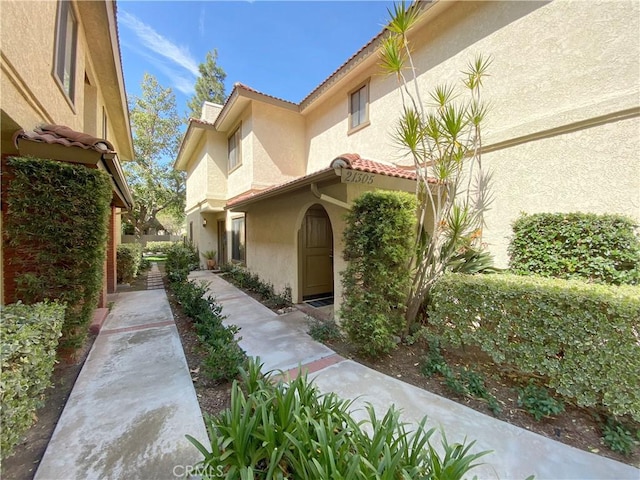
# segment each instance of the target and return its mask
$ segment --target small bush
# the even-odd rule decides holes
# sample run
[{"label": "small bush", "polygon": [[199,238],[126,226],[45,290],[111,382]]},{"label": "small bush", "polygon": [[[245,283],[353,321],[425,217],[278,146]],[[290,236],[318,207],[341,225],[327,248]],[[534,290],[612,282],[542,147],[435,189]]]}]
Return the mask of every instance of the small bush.
[{"label": "small bush", "polygon": [[509,247],[511,269],[513,273],[524,275],[534,274],[569,279],[584,279],[592,282],[614,284],[640,284],[640,239],[635,232],[636,225],[632,219],[618,215],[601,215],[581,213],[558,214],[546,214],[523,215],[513,223],[514,235]]},{"label": "small bush", "polygon": [[188,273],[199,268],[199,255],[197,249],[191,244],[174,243],[167,251],[167,259],[165,265],[165,270],[169,281],[181,283],[187,281]]},{"label": "small bush", "polygon": [[119,244],[117,250],[117,281],[120,283],[131,283],[137,276],[141,266],[142,256],[142,249],[141,245],[135,243]]},{"label": "small bush", "polygon": [[308,333],[313,339],[319,342],[325,342],[331,340],[336,340],[342,338],[342,334],[339,327],[333,320],[325,321],[309,318],[309,328]]},{"label": "small bush", "polygon": [[455,345],[477,345],[496,362],[509,364],[524,374],[540,375],[547,379],[547,385],[563,397],[572,398],[581,406],[601,406],[611,414],[617,416],[632,415],[636,421],[640,420],[640,392],[637,374],[640,369],[640,346],[637,340],[638,320],[640,316],[640,288],[633,286],[611,286],[591,284],[584,282],[510,275],[463,275],[452,274],[444,276],[433,288],[429,310],[429,323],[434,334]]},{"label": "small bush", "polygon": [[[634,439],[630,430],[620,423],[611,418],[609,418],[603,426],[602,432],[603,434],[602,439],[605,445],[613,451],[620,453],[626,456],[630,455],[633,449],[639,442]],[[640,441],[640,429],[637,436]]]},{"label": "small bush", "polygon": [[34,423],[36,409],[41,406],[44,391],[50,384],[56,356],[56,351],[64,319],[64,306],[56,303],[39,303],[30,306],[14,304],[3,307],[0,317],[0,364],[2,375],[0,387],[0,450],[3,459],[8,457],[27,429]]},{"label": "small bush", "polygon": [[564,401],[556,399],[551,396],[546,388],[540,387],[531,381],[523,388],[518,388],[518,405],[522,406],[529,413],[534,417],[536,421],[540,421],[544,417],[556,415],[564,411]]},{"label": "small bush", "polygon": [[403,192],[387,192],[378,191],[365,193],[355,200],[353,207],[347,215],[344,233],[344,259],[348,265],[342,273],[343,293],[344,298],[340,312],[341,324],[349,338],[361,353],[374,357],[394,349],[398,340],[405,332],[405,303],[410,287],[409,265],[412,253],[412,240],[415,235],[416,213],[416,196]]},{"label": "small bush", "polygon": [[470,450],[475,442],[449,445],[443,435],[441,454],[436,451],[429,441],[434,430],[425,430],[426,418],[414,430],[401,422],[399,412],[392,408],[380,419],[371,406],[367,407],[368,421],[358,422],[348,413],[353,403],[341,399],[333,393],[322,395],[304,374],[286,384],[274,382],[269,376],[261,378],[259,363],[251,361],[247,371],[242,371],[243,385],[235,381],[232,388],[230,408],[215,417],[205,417],[211,444],[206,447],[191,436],[186,436],[204,456],[198,473],[205,479],[219,478],[223,471],[226,478],[252,478],[257,480],[281,478],[310,479],[437,478],[460,479],[476,466],[477,459],[490,452],[471,454]]}]

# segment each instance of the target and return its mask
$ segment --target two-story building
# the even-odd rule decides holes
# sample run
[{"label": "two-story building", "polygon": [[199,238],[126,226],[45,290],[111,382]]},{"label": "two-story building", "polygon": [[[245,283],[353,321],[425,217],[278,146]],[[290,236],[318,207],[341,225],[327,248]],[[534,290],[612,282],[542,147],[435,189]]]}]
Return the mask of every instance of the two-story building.
[{"label": "two-story building", "polygon": [[[131,206],[133,201],[119,162],[133,158],[133,145],[120,56],[116,18],[116,3],[112,0],[86,1],[67,0],[40,2],[28,2],[17,0],[3,0],[0,6],[1,70],[0,82],[1,142],[2,168],[6,171],[5,158],[17,155],[44,158],[67,162],[79,162],[90,168],[101,168],[112,177],[113,193],[102,303],[106,307],[106,293],[116,291],[116,247],[120,240],[120,210]],[[16,301],[13,292],[14,265],[0,248],[2,275],[0,295],[3,304]]]},{"label": "two-story building", "polygon": [[[631,1],[557,2],[460,2],[436,1],[422,4],[419,22],[410,34],[419,87],[427,94],[437,85],[459,81],[461,73],[478,52],[493,59],[482,94],[491,104],[483,132],[483,164],[493,171],[493,205],[487,216],[483,237],[499,266],[506,266],[511,223],[522,213],[583,211],[627,214],[640,221],[640,36],[640,3]],[[379,188],[415,191],[410,160],[400,157],[390,134],[402,108],[397,81],[382,74],[377,53],[383,30],[297,105],[237,83],[224,105],[205,104],[202,118],[191,120],[174,166],[187,172],[187,216],[189,237],[203,250],[217,249],[219,262],[238,261],[280,290],[290,286],[296,303],[315,296],[335,296],[337,307],[341,292],[339,272],[344,268],[341,245],[345,214],[352,200],[365,190]]]}]

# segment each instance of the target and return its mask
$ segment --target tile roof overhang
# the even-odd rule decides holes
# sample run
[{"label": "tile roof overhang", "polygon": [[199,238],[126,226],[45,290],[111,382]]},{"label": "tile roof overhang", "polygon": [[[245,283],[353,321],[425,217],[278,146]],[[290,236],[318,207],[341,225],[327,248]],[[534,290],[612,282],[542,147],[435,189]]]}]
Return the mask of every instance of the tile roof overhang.
[{"label": "tile roof overhang", "polygon": [[41,158],[45,158],[72,163],[79,163],[104,169],[110,176],[114,193],[114,204],[119,207],[129,209],[133,204],[133,199],[119,162],[118,156],[110,142],[84,133],[75,131],[68,127],[60,125],[43,125],[31,131],[20,130],[16,131],[13,137],[14,143],[20,155],[27,155]]},{"label": "tile roof overhang", "polygon": [[230,199],[227,203],[225,209],[229,210],[240,211],[251,204],[271,198],[283,195],[321,181],[339,178],[341,169],[349,169],[364,172],[411,180],[417,180],[415,169],[409,169],[362,158],[357,154],[351,153],[341,155],[332,160],[329,167],[285,183],[260,190],[251,190]]}]

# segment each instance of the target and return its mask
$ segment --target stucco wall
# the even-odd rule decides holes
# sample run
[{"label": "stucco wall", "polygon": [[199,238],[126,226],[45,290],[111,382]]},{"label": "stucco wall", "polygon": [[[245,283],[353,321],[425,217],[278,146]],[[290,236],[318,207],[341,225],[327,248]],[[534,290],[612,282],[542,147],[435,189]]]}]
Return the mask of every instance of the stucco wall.
[{"label": "stucco wall", "polygon": [[254,176],[253,181],[253,188],[260,188],[280,184],[296,178],[305,174],[304,165],[305,150],[304,145],[304,119],[299,113],[291,111],[265,103],[255,103],[252,111]]},{"label": "stucco wall", "polygon": [[[491,106],[482,132],[486,163],[495,170],[494,203],[488,215],[485,236],[500,265],[506,264],[506,250],[511,223],[521,211],[585,211],[626,213],[640,220],[640,165],[638,154],[639,133],[638,124],[640,85],[640,3],[631,1],[590,2],[587,9],[583,2],[556,1],[551,3],[537,2],[455,2],[413,35],[414,61],[421,74],[418,80],[425,101],[435,85],[461,81],[460,73],[479,52],[494,59],[482,94]],[[369,66],[347,81],[321,104],[310,109],[307,118],[308,173],[323,168],[339,153],[355,152],[366,158],[382,160],[400,160],[390,135],[400,109],[400,97],[393,79],[379,75],[379,67]],[[348,92],[366,78],[370,78],[370,126],[347,136]]]},{"label": "stucco wall", "polygon": [[[254,150],[254,140],[252,106],[249,106],[242,114],[240,118],[226,134],[228,136],[234,132],[236,127],[241,126],[241,153],[242,165],[228,173],[228,197],[230,198],[250,190],[252,186],[254,175],[254,160],[253,156]],[[225,150],[227,144],[225,139]]]}]

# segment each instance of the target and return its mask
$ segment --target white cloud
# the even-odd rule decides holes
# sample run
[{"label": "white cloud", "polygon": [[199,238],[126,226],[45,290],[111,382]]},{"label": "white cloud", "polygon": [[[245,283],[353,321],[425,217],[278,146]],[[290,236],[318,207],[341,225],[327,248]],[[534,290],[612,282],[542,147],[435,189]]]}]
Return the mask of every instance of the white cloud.
[{"label": "white cloud", "polygon": [[199,75],[198,64],[193,58],[187,48],[175,44],[170,40],[163,36],[131,14],[119,8],[119,18],[122,24],[131,30],[136,36],[144,47],[156,54],[167,59],[186,70],[193,75],[197,77]]},{"label": "white cloud", "polygon": [[200,37],[203,38],[205,33],[205,17],[206,11],[205,12],[205,7],[204,3],[201,7],[201,9],[199,19],[199,29]]}]

